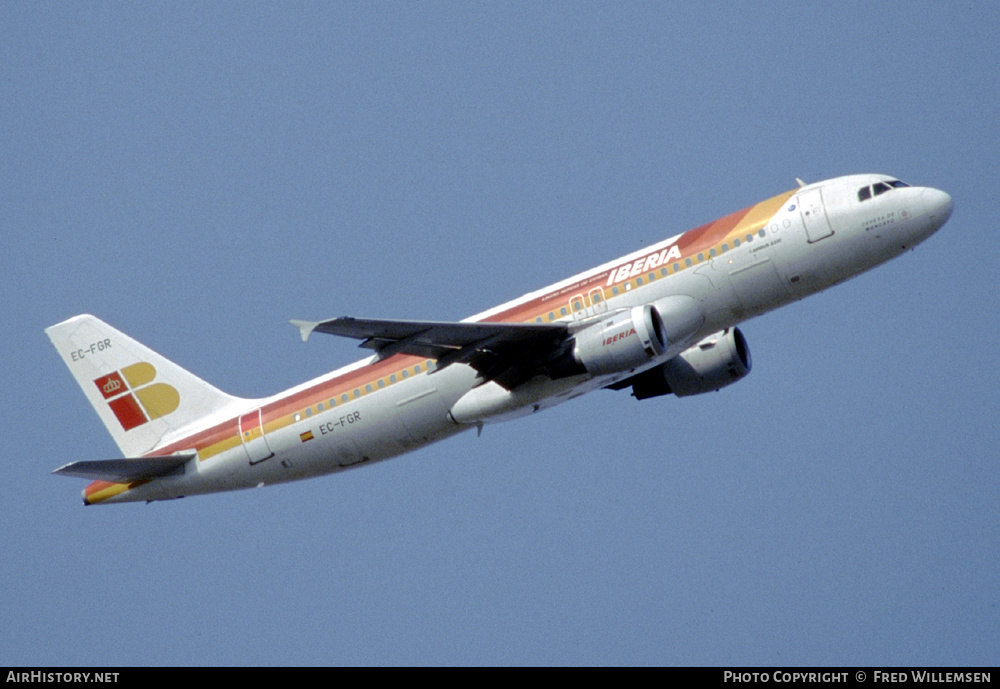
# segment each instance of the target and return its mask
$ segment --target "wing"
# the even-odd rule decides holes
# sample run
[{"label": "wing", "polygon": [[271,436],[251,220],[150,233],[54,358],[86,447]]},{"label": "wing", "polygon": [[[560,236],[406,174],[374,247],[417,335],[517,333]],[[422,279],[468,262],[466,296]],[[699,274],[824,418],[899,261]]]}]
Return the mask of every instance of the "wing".
[{"label": "wing", "polygon": [[179,470],[189,460],[194,457],[196,453],[182,453],[177,455],[101,460],[79,461],[68,464],[51,472],[56,474],[121,483],[125,483],[167,475]]},{"label": "wing", "polygon": [[382,359],[400,353],[436,359],[438,370],[455,363],[465,363],[476,369],[484,381],[494,380],[510,390],[540,373],[549,373],[548,368],[566,349],[570,340],[567,324],[534,324],[478,322],[446,322],[361,319],[343,317],[318,322],[292,321],[299,328],[304,342],[313,331],[361,340],[360,347],[374,350]]}]

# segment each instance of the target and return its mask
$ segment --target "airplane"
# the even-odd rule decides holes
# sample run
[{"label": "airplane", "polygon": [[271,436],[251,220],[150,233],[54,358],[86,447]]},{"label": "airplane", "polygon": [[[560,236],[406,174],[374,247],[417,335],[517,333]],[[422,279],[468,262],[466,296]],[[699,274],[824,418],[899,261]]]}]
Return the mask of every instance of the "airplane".
[{"label": "airplane", "polygon": [[317,321],[292,320],[304,342],[314,332],[359,340],[372,356],[270,397],[250,400],[228,395],[93,316],[80,314],[45,330],[125,457],[71,462],[52,473],[91,479],[81,494],[85,505],[161,500],[262,486],[314,477],[391,458],[474,428],[533,414],[597,389],[630,390],[639,401],[670,394],[681,397],[716,391],[747,376],[752,366],[748,343],[736,324],[833,286],[910,250],[942,227],[953,211],[952,197],[936,188],[911,186],[890,175],[868,174],[840,177],[799,187],[458,322],[392,320],[343,317]]}]

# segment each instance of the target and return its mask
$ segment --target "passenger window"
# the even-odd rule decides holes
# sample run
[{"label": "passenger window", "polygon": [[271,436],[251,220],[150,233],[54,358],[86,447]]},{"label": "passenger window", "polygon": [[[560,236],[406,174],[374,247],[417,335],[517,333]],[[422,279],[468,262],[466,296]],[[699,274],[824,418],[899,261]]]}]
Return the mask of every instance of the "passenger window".
[{"label": "passenger window", "polygon": [[871,187],[862,187],[858,193],[858,197],[859,201],[863,201],[869,199],[871,196]]}]

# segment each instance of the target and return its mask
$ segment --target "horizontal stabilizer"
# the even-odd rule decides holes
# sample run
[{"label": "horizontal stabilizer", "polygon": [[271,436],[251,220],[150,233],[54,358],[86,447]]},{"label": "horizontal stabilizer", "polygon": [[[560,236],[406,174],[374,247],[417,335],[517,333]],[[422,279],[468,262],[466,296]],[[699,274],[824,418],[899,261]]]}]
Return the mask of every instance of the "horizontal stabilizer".
[{"label": "horizontal stabilizer", "polygon": [[194,457],[196,453],[192,452],[165,456],[153,456],[149,457],[83,461],[73,462],[51,472],[55,474],[120,483],[126,483],[168,475],[181,469],[185,463]]}]

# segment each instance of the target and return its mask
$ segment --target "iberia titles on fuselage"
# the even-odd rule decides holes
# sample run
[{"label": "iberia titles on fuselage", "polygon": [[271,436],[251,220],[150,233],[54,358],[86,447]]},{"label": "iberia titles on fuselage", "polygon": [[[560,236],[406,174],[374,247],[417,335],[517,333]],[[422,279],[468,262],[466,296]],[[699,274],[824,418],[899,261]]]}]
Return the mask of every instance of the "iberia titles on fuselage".
[{"label": "iberia titles on fuselage", "polygon": [[800,187],[459,322],[335,318],[323,321],[293,321],[304,340],[315,332],[357,339],[373,356],[269,398],[245,399],[228,395],[91,315],[80,315],[46,329],[48,335],[125,456],[121,459],[74,461],[53,472],[94,479],[83,491],[84,504],[161,500],[302,479],[396,456],[467,429],[531,414],[596,389],[630,389],[638,400],[674,393],[678,397],[718,390],[750,372],[749,347],[736,324],[848,279],[906,251],[933,234],[951,217],[951,196],[934,188],[910,186],[892,177],[870,174],[842,177]]}]

